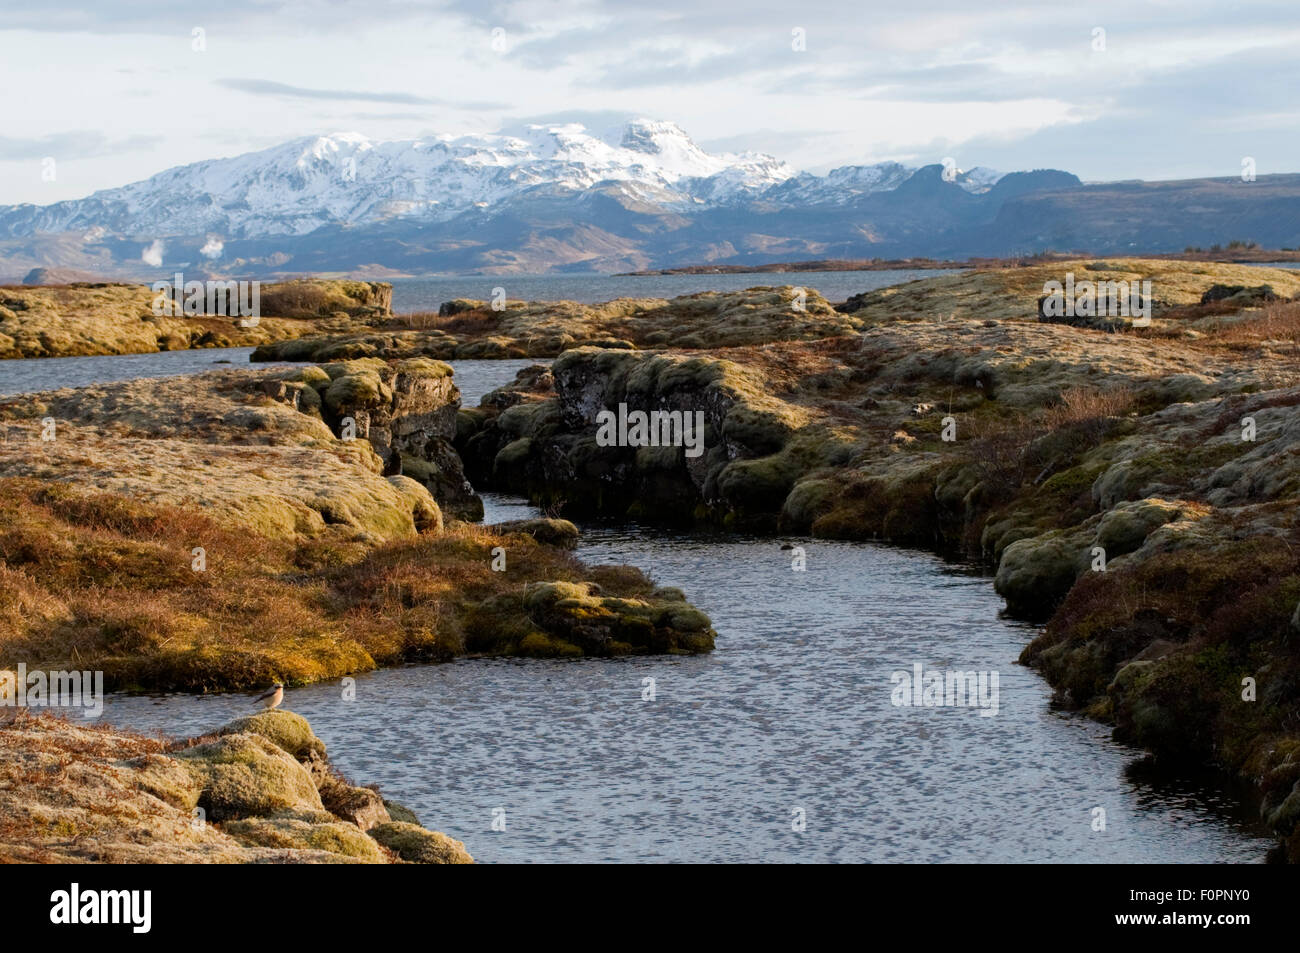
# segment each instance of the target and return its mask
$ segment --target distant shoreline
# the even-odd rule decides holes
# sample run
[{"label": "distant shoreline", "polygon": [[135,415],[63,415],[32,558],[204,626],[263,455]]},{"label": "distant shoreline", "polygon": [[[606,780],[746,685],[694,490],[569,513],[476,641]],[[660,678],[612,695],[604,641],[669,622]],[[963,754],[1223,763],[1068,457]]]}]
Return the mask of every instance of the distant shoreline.
[{"label": "distant shoreline", "polygon": [[1082,258],[1111,259],[1141,259],[1202,261],[1235,264],[1260,264],[1300,262],[1300,249],[1243,249],[1228,251],[1195,250],[1172,253],[1147,253],[1090,255],[1082,252],[1046,252],[1028,256],[973,258],[950,260],[923,258],[854,260],[832,259],[769,263],[757,265],[697,265],[663,269],[652,269],[614,273],[611,277],[647,277],[686,274],[753,274],[801,272],[879,271],[916,269],[947,270],[1014,268]]}]

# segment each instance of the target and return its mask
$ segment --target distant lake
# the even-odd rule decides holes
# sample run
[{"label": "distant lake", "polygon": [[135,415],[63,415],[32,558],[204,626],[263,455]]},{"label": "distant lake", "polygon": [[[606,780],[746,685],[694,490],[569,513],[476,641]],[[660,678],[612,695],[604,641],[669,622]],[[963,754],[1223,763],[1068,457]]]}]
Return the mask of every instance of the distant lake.
[{"label": "distant lake", "polygon": [[393,311],[401,312],[436,310],[441,303],[458,298],[491,300],[494,288],[503,288],[508,299],[535,301],[570,300],[591,304],[626,297],[669,298],[706,291],[736,291],[758,286],[793,286],[816,290],[830,302],[841,302],[861,292],[934,276],[958,273],[951,269],[902,269],[877,271],[807,272],[641,276],[615,276],[603,274],[462,276],[394,279]]}]

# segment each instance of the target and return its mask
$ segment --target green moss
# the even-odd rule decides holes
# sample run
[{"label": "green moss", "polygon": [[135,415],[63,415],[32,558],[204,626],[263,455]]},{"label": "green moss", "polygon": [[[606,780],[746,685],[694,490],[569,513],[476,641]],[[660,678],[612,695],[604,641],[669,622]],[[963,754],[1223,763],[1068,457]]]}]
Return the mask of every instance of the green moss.
[{"label": "green moss", "polygon": [[395,853],[403,860],[410,863],[433,864],[464,864],[473,863],[472,858],[465,849],[464,844],[441,833],[426,830],[409,823],[393,822],[373,828],[369,833],[376,841]]},{"label": "green moss", "polygon": [[324,402],[332,411],[341,412],[346,409],[383,406],[392,400],[392,391],[376,371],[365,369],[350,373],[342,374],[334,378],[324,394]]},{"label": "green moss", "polygon": [[1096,531],[1095,543],[1104,549],[1108,559],[1135,551],[1157,527],[1191,515],[1199,515],[1193,507],[1152,497],[1136,501],[1121,502],[1102,516]]},{"label": "green moss", "polygon": [[394,366],[397,373],[416,378],[431,379],[441,379],[453,377],[453,368],[446,362],[420,357],[397,361]]},{"label": "green moss", "polygon": [[781,508],[799,474],[799,468],[788,455],[774,454],[763,458],[734,460],[718,474],[717,483],[720,493],[727,504],[739,513],[772,512]]},{"label": "green moss", "polygon": [[1081,464],[1056,473],[1043,482],[1041,489],[1045,492],[1071,499],[1089,490],[1097,478],[1106,468],[1106,464]]},{"label": "green moss", "polygon": [[298,714],[283,710],[272,710],[241,717],[222,727],[217,734],[224,735],[250,733],[263,737],[300,761],[314,754],[324,757],[326,753],[325,745],[314,734],[307,720]]},{"label": "green moss", "polygon": [[298,381],[316,389],[320,389],[328,386],[332,379],[326,371],[318,366],[313,365],[300,369],[287,379]]},{"label": "green moss", "polygon": [[268,815],[280,810],[323,810],[319,795],[308,771],[290,755],[275,744],[257,735],[245,733],[228,735],[212,742],[185,749],[173,755],[193,772],[202,789],[197,803],[206,810],[209,818],[216,821],[250,815]]},{"label": "green moss", "polygon": [[567,520],[548,518],[535,518],[497,524],[492,528],[499,533],[522,533],[545,545],[566,549],[574,549],[581,534],[576,525]]},{"label": "green moss", "polygon": [[781,449],[793,432],[791,421],[774,411],[739,404],[730,410],[723,425],[723,435],[726,440],[745,447],[748,452],[755,455],[771,454]]},{"label": "green moss", "polygon": [[400,823],[407,823],[412,825],[419,826],[419,821],[416,815],[413,811],[401,804],[390,800],[384,800],[383,803],[389,814],[393,822]]},{"label": "green moss", "polygon": [[133,781],[138,787],[168,804],[188,813],[198,804],[202,788],[195,776],[186,766],[172,758],[161,755],[151,754],[124,763],[133,770]]},{"label": "green moss", "polygon": [[517,651],[520,655],[539,658],[554,658],[581,657],[583,653],[582,649],[572,643],[553,637],[541,632],[533,631],[520,640]]},{"label": "green moss", "polygon": [[714,634],[707,616],[687,604],[675,599],[657,600],[599,596],[588,583],[548,582],[529,584],[525,591],[524,604],[530,618],[542,629],[579,647],[588,654],[611,655],[611,644],[623,643],[638,651],[669,652],[710,651],[713,646]]},{"label": "green moss", "polygon": [[411,516],[417,532],[441,533],[444,527],[442,512],[427,487],[411,477],[413,476],[395,475],[387,478],[389,483],[397,489],[410,508]]},{"label": "green moss", "polygon": [[384,863],[386,858],[373,839],[354,825],[342,822],[311,823],[295,816],[239,819],[225,822],[222,826],[223,831],[244,845],[285,849],[318,850],[368,863]]},{"label": "green moss", "polygon": [[532,446],[532,438],[522,437],[509,443],[497,454],[493,464],[493,474],[499,478],[504,478],[510,471],[522,468],[528,459]]},{"label": "green moss", "polygon": [[1029,618],[1045,618],[1068,592],[1078,575],[1089,567],[1091,558],[1091,543],[1087,535],[1079,532],[1053,531],[1037,537],[1022,539],[1008,545],[1002,553],[994,583],[996,591],[1006,599],[1008,611],[1017,616]]},{"label": "green moss", "polygon": [[700,632],[711,628],[711,621],[707,615],[694,607],[674,601],[668,605],[657,609],[654,623],[682,631]]}]

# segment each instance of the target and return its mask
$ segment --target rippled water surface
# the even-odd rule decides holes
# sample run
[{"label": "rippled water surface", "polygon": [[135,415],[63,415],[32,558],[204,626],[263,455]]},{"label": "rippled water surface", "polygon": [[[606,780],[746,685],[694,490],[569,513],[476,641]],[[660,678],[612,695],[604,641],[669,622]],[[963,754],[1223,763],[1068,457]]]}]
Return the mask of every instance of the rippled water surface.
[{"label": "rippled water surface", "polygon": [[[463,840],[481,861],[996,861],[1259,862],[1270,844],[1234,793],[1204,782],[1176,781],[1134,766],[1138,753],[1112,743],[1104,726],[1052,710],[1046,683],[1014,661],[1035,630],[999,618],[1000,603],[988,581],[928,555],[864,543],[790,540],[806,550],[807,571],[795,573],[778,540],[681,532],[627,525],[589,524],[577,554],[590,562],[638,565],[709,613],[719,634],[717,651],[707,656],[565,661],[470,660],[386,670],[357,677],[355,700],[344,702],[339,682],[290,690],[284,705],[308,717],[342,771],[416,810],[423,822]],[[105,717],[136,729],[193,735],[251,710],[250,696],[112,696]],[[972,708],[906,708],[891,704],[891,672],[929,668],[999,673],[999,711],[991,718]],[[530,362],[455,362],[468,404]],[[488,496],[489,522],[534,513],[518,500]],[[180,355],[165,354],[131,366],[135,373],[151,374]],[[1105,831],[1093,831],[1096,807],[1105,810]],[[181,352],[209,360],[214,352]],[[653,678],[654,700],[643,697]]]},{"label": "rippled water surface", "polygon": [[[808,570],[794,573],[789,554],[772,539],[675,533],[649,528],[588,525],[578,554],[587,561],[641,565],[662,584],[679,586],[712,617],[719,634],[717,652],[703,657],[568,661],[475,660],[381,671],[357,678],[357,700],[345,702],[336,683],[291,690],[285,706],[308,717],[344,771],[415,809],[424,822],[461,839],[483,861],[643,861],[1212,862],[1261,860],[1268,844],[1230,792],[1130,772],[1137,753],[1110,742],[1103,726],[1051,710],[1044,681],[1014,662],[1033,629],[998,619],[999,603],[986,578],[962,573],[927,555],[867,544],[804,540]],[[990,718],[971,708],[907,708],[891,705],[891,672],[928,667],[999,672],[999,712]],[[117,697],[108,704],[108,719],[147,730],[198,733],[250,708],[247,697]],[[507,499],[489,497],[489,521],[529,512]],[[1096,807],[1105,809],[1106,831],[1091,830]],[[491,828],[496,810],[504,810],[505,831]],[[794,832],[795,809],[802,810],[807,829]],[[654,679],[654,701],[643,699],[647,679]]]},{"label": "rippled water surface", "polygon": [[455,370],[454,378],[461,395],[461,403],[463,407],[476,407],[486,393],[511,381],[519,370],[539,363],[548,364],[549,359],[511,359],[509,360],[466,360],[450,362]]}]

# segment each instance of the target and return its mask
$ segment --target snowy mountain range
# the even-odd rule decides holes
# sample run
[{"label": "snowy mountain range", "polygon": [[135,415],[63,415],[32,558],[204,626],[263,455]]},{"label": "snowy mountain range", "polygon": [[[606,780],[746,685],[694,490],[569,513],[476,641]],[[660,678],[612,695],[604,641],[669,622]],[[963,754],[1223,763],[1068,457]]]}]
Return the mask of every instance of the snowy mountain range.
[{"label": "snowy mountain range", "polygon": [[[1125,247],[1141,236],[1140,222],[1115,227],[1106,205],[1075,201],[1087,189],[1073,174],[1051,170],[1010,173],[936,165],[913,168],[894,162],[840,167],[822,176],[800,171],[767,154],[708,154],[674,123],[642,119],[599,133],[575,124],[531,125],[512,135],[471,135],[383,141],[352,133],[298,139],[255,153],[175,167],[137,183],[46,206],[0,206],[0,279],[12,280],[34,266],[72,268],[102,275],[145,278],[183,267],[239,275],[344,272],[367,275],[475,272],[605,271],[711,263],[740,264],[823,257],[966,256],[1061,248]],[[1173,244],[1230,238],[1213,232],[1214,221],[1180,221],[1158,240]]]},{"label": "snowy mountain range", "polygon": [[[351,133],[305,138],[234,158],[211,160],[170,169],[141,182],[44,207],[18,206],[0,210],[0,234],[14,236],[82,230],[98,239],[108,234],[151,239],[212,233],[215,240],[305,235],[327,225],[369,225],[397,218],[440,223],[475,209],[490,209],[536,190],[578,194],[603,183],[618,183],[629,196],[660,208],[685,212],[759,198],[798,204],[841,204],[857,195],[894,188],[914,171],[896,163],[840,168],[823,177],[801,174],[771,156],[754,153],[711,155],[698,147],[681,128],[669,121],[637,120],[599,136],[576,124],[527,126],[525,136],[482,135],[382,141]],[[960,178],[973,191],[990,186],[997,177],[985,174]]]}]

